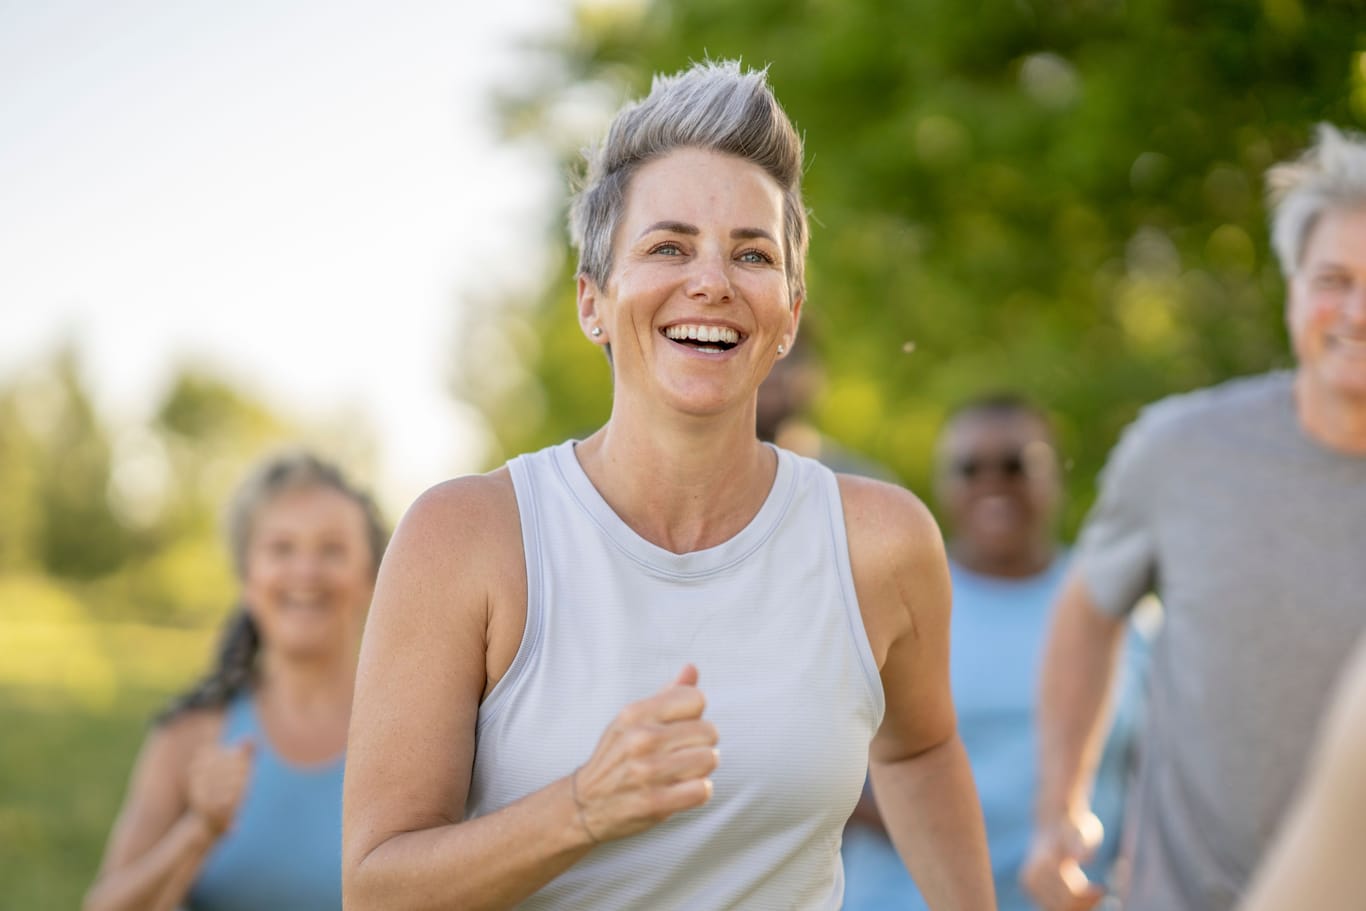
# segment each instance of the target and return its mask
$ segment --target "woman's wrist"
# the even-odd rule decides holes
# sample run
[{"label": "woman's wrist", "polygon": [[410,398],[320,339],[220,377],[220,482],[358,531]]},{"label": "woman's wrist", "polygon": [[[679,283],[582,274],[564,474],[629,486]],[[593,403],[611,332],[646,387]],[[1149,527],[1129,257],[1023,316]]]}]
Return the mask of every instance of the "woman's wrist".
[{"label": "woman's wrist", "polygon": [[216,843],[226,830],[226,826],[218,826],[208,817],[191,806],[186,812],[182,820],[190,833],[192,841],[196,844],[208,847]]}]

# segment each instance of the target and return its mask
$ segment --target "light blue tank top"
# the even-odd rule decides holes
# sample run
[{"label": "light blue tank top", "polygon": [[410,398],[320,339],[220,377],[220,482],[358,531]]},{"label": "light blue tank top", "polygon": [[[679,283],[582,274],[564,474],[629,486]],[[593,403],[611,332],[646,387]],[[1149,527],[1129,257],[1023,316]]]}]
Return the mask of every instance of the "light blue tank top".
[{"label": "light blue tank top", "polygon": [[623,706],[658,692],[690,661],[698,667],[709,718],[718,729],[720,758],[711,801],[640,834],[601,845],[523,904],[523,909],[811,911],[840,908],[842,893],[841,830],[860,794],[871,736],[881,722],[884,698],[854,592],[836,476],[818,463],[779,449],[775,483],[759,512],[735,537],[711,549],[674,555],[641,538],[612,511],[580,468],[571,441],[509,462],[521,518],[528,587],[526,631],[510,670],[481,706],[467,818],[491,813],[569,773],[589,758],[601,734]]},{"label": "light blue tank top", "polygon": [[227,708],[220,742],[230,745],[250,736],[256,744],[248,787],[233,824],[207,857],[185,906],[186,911],[263,911],[268,908],[296,911],[338,911],[341,907],[340,857],[341,847],[341,808],[344,756],[319,765],[301,767],[286,762],[272,749],[264,733],[250,695],[238,696]]}]

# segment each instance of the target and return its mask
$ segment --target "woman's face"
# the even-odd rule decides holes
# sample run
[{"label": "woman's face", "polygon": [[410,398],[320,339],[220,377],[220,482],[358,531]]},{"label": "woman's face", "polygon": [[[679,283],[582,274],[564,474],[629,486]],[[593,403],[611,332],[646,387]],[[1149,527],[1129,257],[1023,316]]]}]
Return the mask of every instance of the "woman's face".
[{"label": "woman's face", "polygon": [[[759,167],[729,155],[684,148],[645,165],[632,177],[622,218],[613,241],[613,271],[604,289],[583,278],[579,287],[580,321],[594,342],[611,344],[617,398],[643,396],[691,414],[709,414],[747,403],[752,407],[755,391],[771,367],[780,344],[790,349],[796,331],[801,301],[790,302],[783,253],[782,192],[776,182]],[[604,330],[599,337],[590,335],[595,326]]]},{"label": "woman's face", "polygon": [[244,600],[260,631],[264,648],[297,657],[331,656],[355,647],[373,591],[374,565],[368,541],[365,513],[360,505],[345,494],[326,486],[308,486],[281,492],[260,507],[253,521],[245,555]]}]

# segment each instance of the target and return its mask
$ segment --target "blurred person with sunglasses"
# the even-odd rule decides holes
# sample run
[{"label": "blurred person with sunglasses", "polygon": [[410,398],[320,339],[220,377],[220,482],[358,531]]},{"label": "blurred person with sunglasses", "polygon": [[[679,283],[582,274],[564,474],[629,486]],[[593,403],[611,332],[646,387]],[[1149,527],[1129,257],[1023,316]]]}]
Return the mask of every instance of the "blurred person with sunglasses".
[{"label": "blurred person with sunglasses", "polygon": [[[1051,419],[1039,408],[1016,394],[997,394],[972,399],[955,409],[945,424],[936,447],[935,494],[945,526],[953,592],[950,664],[954,704],[983,807],[999,909],[1019,911],[1036,908],[1017,881],[1031,836],[1037,748],[1034,705],[1049,608],[1066,571],[1067,555],[1056,528],[1064,489]],[[1142,707],[1141,685],[1147,638],[1136,629],[1130,639],[1123,680],[1114,703],[1113,724],[1093,799],[1108,836],[1088,867],[1104,879],[1116,871],[1124,793],[1134,758],[1134,734]],[[927,907],[882,831],[876,804],[866,793],[847,829],[844,850],[848,911]]]},{"label": "blurred person with sunglasses", "polygon": [[1039,788],[1035,837],[1025,872],[1030,891],[1048,911],[1086,911],[1104,896],[1076,864],[1093,841],[1094,821],[1086,787],[1115,650],[1132,606],[1153,590],[1164,600],[1164,630],[1154,643],[1149,706],[1142,736],[1144,755],[1130,805],[1134,830],[1126,911],[1227,911],[1239,902],[1303,775],[1320,717],[1366,623],[1366,268],[1366,137],[1323,125],[1316,144],[1298,159],[1270,170],[1272,244],[1287,283],[1286,321],[1298,365],[1164,400],[1144,410],[1111,453],[1068,580],[1057,602],[1041,681]]}]

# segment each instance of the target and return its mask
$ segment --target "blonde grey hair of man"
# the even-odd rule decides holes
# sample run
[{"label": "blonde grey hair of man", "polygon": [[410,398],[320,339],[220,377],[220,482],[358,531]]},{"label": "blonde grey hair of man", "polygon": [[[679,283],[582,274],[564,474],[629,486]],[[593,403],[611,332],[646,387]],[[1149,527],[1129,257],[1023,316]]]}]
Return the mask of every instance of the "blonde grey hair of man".
[{"label": "blonde grey hair of man", "polygon": [[1366,208],[1366,135],[1341,131],[1326,123],[1318,126],[1316,143],[1304,152],[1297,160],[1276,165],[1268,171],[1267,180],[1272,211],[1271,240],[1284,276],[1290,277],[1297,271],[1309,236],[1321,216],[1330,209]]},{"label": "blonde grey hair of man", "polygon": [[605,289],[612,269],[612,240],[623,213],[631,176],[643,165],[680,148],[696,148],[732,155],[758,166],[775,179],[783,194],[784,256],[791,303],[804,296],[804,265],[808,241],[807,214],[801,198],[802,143],[800,137],[768,86],[766,70],[742,71],[739,61],[704,61],[669,77],[656,74],[649,95],[624,107],[616,115],[602,144],[584,153],[588,164],[583,186],[576,195],[569,214],[572,239],[579,251],[579,273]]}]

